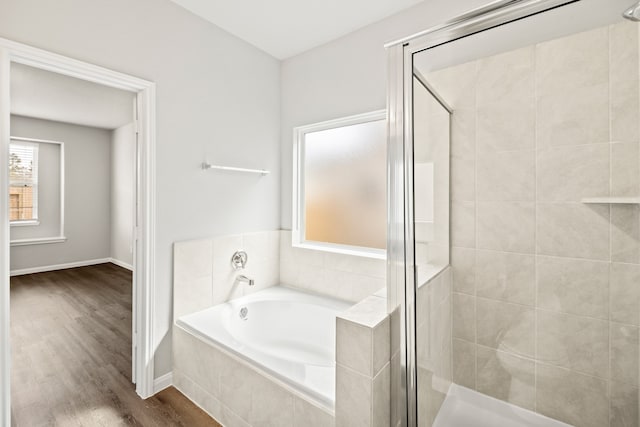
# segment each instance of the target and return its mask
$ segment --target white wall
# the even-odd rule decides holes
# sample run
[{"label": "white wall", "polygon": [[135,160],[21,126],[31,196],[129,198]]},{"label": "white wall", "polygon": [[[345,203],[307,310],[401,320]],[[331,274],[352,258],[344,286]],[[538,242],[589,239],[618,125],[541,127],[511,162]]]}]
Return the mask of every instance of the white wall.
[{"label": "white wall", "polygon": [[281,157],[282,168],[281,173],[281,226],[285,229],[291,229],[292,162],[293,128],[299,126],[331,119],[386,108],[386,53],[383,45],[387,42],[410,35],[444,21],[470,9],[488,3],[488,0],[460,0],[455,2],[444,0],[430,0],[324,45],[283,61],[281,74],[282,96],[281,134],[282,138]]},{"label": "white wall", "polygon": [[131,123],[115,129],[112,133],[111,144],[111,172],[110,181],[111,193],[110,252],[110,257],[123,264],[131,266],[133,262],[132,243],[133,238],[135,190],[134,168],[135,154],[135,136],[133,124]]},{"label": "white wall", "polygon": [[[169,371],[171,366],[170,330],[172,299],[172,242],[206,236],[275,229],[279,226],[279,114],[280,108],[279,61],[166,0],[98,0],[89,2],[81,0],[63,0],[52,2],[37,0],[3,0],[0,4],[0,36],[157,82],[157,230],[154,310],[156,314],[154,341],[156,346],[155,367],[157,377]],[[200,170],[199,166],[206,156],[212,162],[249,167],[267,168],[275,172],[265,177]]]},{"label": "white wall", "polygon": [[[59,243],[11,247],[10,268],[15,270],[103,258],[109,257],[110,244],[109,240],[110,224],[110,148],[111,132],[106,130],[17,116],[11,116],[11,135],[16,136],[65,142],[65,230],[66,242]],[[29,228],[36,230],[38,226],[34,227],[21,227],[12,231],[12,239],[15,231],[23,234]],[[40,177],[41,183],[48,177]]]}]

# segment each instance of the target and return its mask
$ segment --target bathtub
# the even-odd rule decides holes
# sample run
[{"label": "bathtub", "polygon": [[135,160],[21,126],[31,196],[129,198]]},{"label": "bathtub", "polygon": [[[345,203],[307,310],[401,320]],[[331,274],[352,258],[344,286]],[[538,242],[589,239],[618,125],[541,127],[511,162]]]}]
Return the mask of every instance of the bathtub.
[{"label": "bathtub", "polygon": [[184,316],[175,321],[178,326],[208,343],[219,346],[266,371],[273,376],[306,395],[330,408],[334,408],[335,392],[335,345],[336,315],[349,308],[352,304],[331,298],[314,295],[282,286],[274,286],[258,292]]}]

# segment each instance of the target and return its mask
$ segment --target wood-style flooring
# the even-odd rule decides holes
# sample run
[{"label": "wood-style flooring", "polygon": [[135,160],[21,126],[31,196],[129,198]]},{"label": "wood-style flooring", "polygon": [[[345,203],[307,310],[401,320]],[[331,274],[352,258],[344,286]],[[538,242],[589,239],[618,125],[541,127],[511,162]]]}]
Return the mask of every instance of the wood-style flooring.
[{"label": "wood-style flooring", "polygon": [[111,264],[93,266],[13,277],[11,283],[12,403],[12,425],[18,427],[65,426],[220,426],[174,388],[170,388],[144,401],[136,395],[131,379],[131,347],[132,279],[131,272]]}]

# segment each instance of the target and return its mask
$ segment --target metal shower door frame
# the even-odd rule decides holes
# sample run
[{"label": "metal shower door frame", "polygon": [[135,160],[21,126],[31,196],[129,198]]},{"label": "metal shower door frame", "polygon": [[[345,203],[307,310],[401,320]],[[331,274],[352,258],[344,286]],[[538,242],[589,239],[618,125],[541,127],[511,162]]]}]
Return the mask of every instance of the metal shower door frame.
[{"label": "metal shower door frame", "polygon": [[391,341],[392,345],[391,411],[393,425],[416,427],[418,423],[418,416],[416,332],[416,313],[417,289],[415,259],[413,157],[413,54],[520,19],[582,0],[498,0],[459,16],[449,21],[411,36],[386,44],[388,81],[387,89],[388,149],[387,172],[388,198],[387,277],[388,310],[392,317]]}]

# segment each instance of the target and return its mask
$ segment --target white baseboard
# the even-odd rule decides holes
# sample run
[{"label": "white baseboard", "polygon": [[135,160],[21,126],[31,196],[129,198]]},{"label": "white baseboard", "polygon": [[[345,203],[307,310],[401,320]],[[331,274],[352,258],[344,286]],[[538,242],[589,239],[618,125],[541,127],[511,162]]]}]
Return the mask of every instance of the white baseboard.
[{"label": "white baseboard", "polygon": [[129,264],[122,261],[118,260],[114,258],[110,258],[109,261],[110,262],[118,266],[126,269],[130,271],[133,271],[133,266]]},{"label": "white baseboard", "polygon": [[154,379],[153,390],[154,394],[155,394],[171,386],[172,384],[172,372],[170,372],[160,377]]},{"label": "white baseboard", "polygon": [[59,270],[80,267],[101,264],[111,262],[111,258],[103,258],[101,259],[97,259],[81,261],[74,262],[62,264],[53,265],[36,267],[23,269],[13,270],[10,271],[10,276],[14,276]]},{"label": "white baseboard", "polygon": [[133,266],[113,258],[100,258],[102,259],[97,259],[74,262],[54,265],[34,267],[30,268],[14,270],[10,270],[10,276],[16,276],[30,274],[53,271],[66,269],[80,267],[102,264],[107,263],[112,263],[128,270],[133,271]]}]

